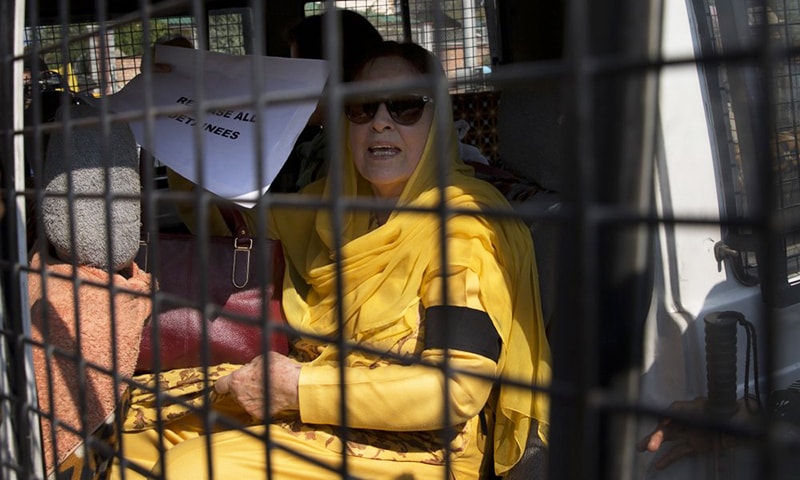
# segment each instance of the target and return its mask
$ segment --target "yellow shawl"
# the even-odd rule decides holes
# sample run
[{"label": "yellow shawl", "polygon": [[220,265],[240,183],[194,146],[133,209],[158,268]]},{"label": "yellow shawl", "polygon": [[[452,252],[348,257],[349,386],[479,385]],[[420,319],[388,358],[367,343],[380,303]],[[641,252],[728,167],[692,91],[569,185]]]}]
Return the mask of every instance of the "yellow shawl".
[{"label": "yellow shawl", "polygon": [[[499,365],[502,377],[538,387],[547,387],[551,379],[550,353],[542,321],[536,265],[530,232],[521,221],[477,216],[486,209],[510,208],[507,201],[494,187],[472,176],[472,170],[459,160],[455,129],[448,128],[440,134],[445,136],[448,174],[444,200],[449,208],[474,210],[477,214],[452,216],[447,221],[447,269],[466,267],[476,272],[480,279],[481,290],[479,295],[503,341]],[[348,211],[344,214],[341,238],[343,333],[346,340],[386,349],[418,328],[420,287],[431,272],[440,274],[441,251],[439,245],[441,221],[436,213],[394,212],[383,226],[369,232],[369,213]],[[283,244],[287,262],[287,273],[284,285],[284,309],[289,323],[298,330],[333,336],[337,334],[336,312],[337,302],[334,242],[331,213],[325,209],[285,211],[272,217],[273,227]],[[540,437],[546,441],[549,416],[549,401],[546,394],[504,385],[500,387],[495,407],[494,452],[496,472],[501,475],[518,461],[525,447],[532,419],[537,420]],[[434,122],[420,163],[404,188],[397,206],[436,208],[440,200],[435,152],[439,130]],[[355,170],[351,153],[347,151],[343,166],[343,193],[346,198],[373,196],[370,186]],[[304,193],[330,199],[332,186],[330,177],[309,186]],[[451,111],[449,101],[437,101],[437,107]],[[475,248],[477,238],[483,248]]]}]

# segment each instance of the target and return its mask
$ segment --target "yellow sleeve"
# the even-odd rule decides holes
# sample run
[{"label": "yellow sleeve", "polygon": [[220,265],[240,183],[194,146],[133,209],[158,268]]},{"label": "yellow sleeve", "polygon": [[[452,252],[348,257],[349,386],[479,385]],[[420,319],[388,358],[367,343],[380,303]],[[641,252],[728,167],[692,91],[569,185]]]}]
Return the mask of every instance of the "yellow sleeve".
[{"label": "yellow sleeve", "polygon": [[[352,427],[400,431],[428,430],[443,428],[443,407],[444,377],[441,367],[444,361],[445,350],[429,349],[421,353],[422,365],[393,365],[375,368],[349,368],[345,373],[348,425]],[[486,403],[492,388],[492,382],[474,375],[492,378],[498,374],[497,365],[493,360],[475,353],[450,349],[448,358],[449,366],[456,373],[449,379],[450,409],[450,424],[457,424],[466,421],[477,415]],[[339,417],[341,396],[339,367],[307,366],[301,370],[299,389],[300,414],[303,422],[340,425]],[[449,304],[485,311],[477,295],[480,288],[478,276],[467,268],[448,273]],[[441,279],[427,283],[422,301],[425,306],[441,305]]]},{"label": "yellow sleeve", "polygon": [[[447,296],[447,305],[467,307],[473,309],[483,311],[487,311],[481,302],[479,297],[480,289],[480,280],[477,274],[471,270],[464,268],[457,269],[453,268],[449,273],[447,280],[448,295]],[[438,305],[444,305],[443,287],[444,281],[442,277],[438,275],[428,275],[432,278],[425,282],[427,287],[422,294],[421,302],[426,308]]]},{"label": "yellow sleeve", "polygon": [[[443,402],[444,375],[440,367],[421,365],[391,365],[377,368],[359,367],[348,368],[345,373],[347,416],[348,427],[397,431],[433,430],[443,428]],[[301,369],[299,385],[300,418],[304,423],[340,425],[341,389],[338,367],[306,366]],[[492,388],[492,382],[463,373],[454,373],[449,380],[450,408],[450,423],[454,425],[469,420],[479,413],[485,404]],[[490,377],[496,375],[496,363],[486,357],[468,352],[449,350],[449,366],[455,372],[465,371]],[[422,363],[441,365],[444,359],[444,350],[427,350],[422,353]]]}]

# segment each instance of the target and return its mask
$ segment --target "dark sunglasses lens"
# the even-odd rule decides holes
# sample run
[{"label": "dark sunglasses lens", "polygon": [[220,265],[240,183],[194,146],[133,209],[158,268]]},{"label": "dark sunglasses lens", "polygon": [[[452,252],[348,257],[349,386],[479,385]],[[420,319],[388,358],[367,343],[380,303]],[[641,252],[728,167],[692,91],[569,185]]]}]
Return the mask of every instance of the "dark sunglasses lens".
[{"label": "dark sunglasses lens", "polygon": [[424,99],[420,97],[405,97],[403,98],[393,99],[386,102],[387,108],[392,118],[398,123],[402,125],[411,125],[419,121],[422,115],[426,103]]},{"label": "dark sunglasses lens", "polygon": [[385,100],[360,103],[356,102],[345,105],[345,112],[346,116],[352,123],[359,124],[365,124],[372,120],[381,104],[385,104],[388,111],[393,120],[399,124],[408,126],[414,124],[419,121],[423,113],[425,107],[426,101],[425,97],[414,95],[410,96],[395,97]]},{"label": "dark sunglasses lens", "polygon": [[352,122],[358,124],[364,124],[370,121],[374,116],[380,104],[372,101],[367,103],[357,103],[347,104],[345,107],[345,113],[347,118]]}]

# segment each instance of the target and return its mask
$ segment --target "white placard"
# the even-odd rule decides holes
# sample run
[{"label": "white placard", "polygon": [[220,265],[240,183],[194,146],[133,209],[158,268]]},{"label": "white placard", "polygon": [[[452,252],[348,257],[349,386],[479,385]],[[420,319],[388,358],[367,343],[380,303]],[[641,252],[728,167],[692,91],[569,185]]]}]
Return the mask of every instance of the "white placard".
[{"label": "white placard", "polygon": [[[130,125],[137,141],[148,149],[157,159],[193,182],[198,183],[198,167],[202,164],[204,189],[247,206],[267,190],[290,154],[295,142],[314,110],[327,80],[328,69],[326,61],[262,56],[240,56],[175,47],[157,46],[155,57],[157,62],[172,65],[170,73],[153,73],[151,85],[147,85],[143,75],[137,76],[119,92],[108,97],[109,109],[117,113],[141,111],[145,103],[145,91],[150,87],[154,108],[185,105],[187,112],[155,117],[152,141],[145,142],[145,124],[143,120],[130,121]],[[313,93],[313,99],[263,104],[261,111],[256,111],[255,101],[249,102],[253,107],[230,106],[197,115],[196,102],[201,98],[215,103],[229,99],[232,105],[244,97],[254,98],[252,67],[261,68],[258,85],[273,98],[285,98],[291,95]],[[195,92],[195,64],[203,54],[203,92]],[[201,136],[200,163],[196,158],[197,135]],[[263,167],[263,178],[257,179],[258,161]]]}]

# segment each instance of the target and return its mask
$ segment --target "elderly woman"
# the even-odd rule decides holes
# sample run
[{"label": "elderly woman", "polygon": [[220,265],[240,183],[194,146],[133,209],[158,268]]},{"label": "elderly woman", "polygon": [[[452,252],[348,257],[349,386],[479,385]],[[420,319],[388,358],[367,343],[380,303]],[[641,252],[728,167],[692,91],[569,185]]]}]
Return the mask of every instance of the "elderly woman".
[{"label": "elderly woman", "polygon": [[[483,469],[503,474],[520,459],[530,432],[546,440],[549,399],[531,387],[547,387],[550,379],[549,350],[541,318],[535,262],[529,230],[519,221],[482,215],[483,210],[508,208],[507,202],[492,186],[474,178],[458,157],[453,121],[434,122],[435,109],[451,110],[448,97],[432,99],[432,93],[417,90],[363,99],[346,105],[346,157],[343,164],[341,192],[347,197],[391,201],[399,208],[389,211],[346,211],[339,232],[335,231],[330,210],[275,209],[270,216],[270,232],[282,242],[286,258],[283,304],[287,322],[301,334],[288,358],[272,351],[217,381],[214,389],[257,420],[256,425],[213,433],[206,437],[170,424],[163,472],[170,478],[205,478],[210,468],[215,478],[262,478],[268,468],[273,478],[332,478],[345,471],[357,478],[442,478],[449,467],[451,479],[477,479]],[[418,45],[387,42],[359,68],[356,80],[381,87],[429,74],[442,75],[438,61]],[[443,265],[439,245],[441,221],[435,210],[441,200],[460,212],[447,218],[447,265]],[[337,189],[330,177],[308,185],[302,194],[329,199]],[[446,143],[447,188],[439,189],[437,144]],[[264,393],[263,362],[268,362],[269,390]],[[339,267],[336,262],[335,235],[340,235]],[[346,435],[342,428],[342,401],[346,407]],[[262,421],[268,396],[270,420]],[[341,353],[339,335],[351,347]],[[265,437],[275,446],[266,453]],[[516,381],[515,387],[497,379]]]}]

